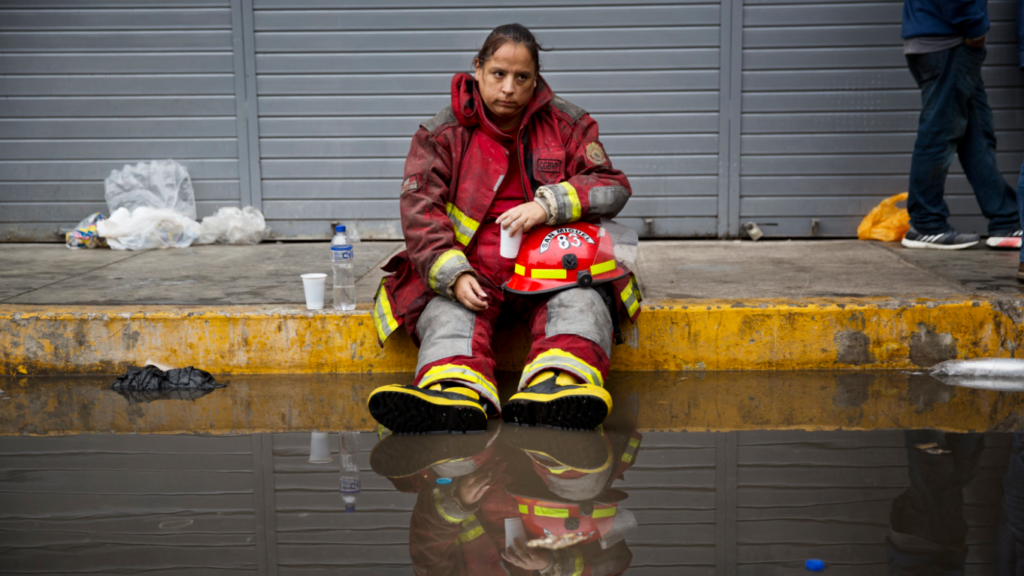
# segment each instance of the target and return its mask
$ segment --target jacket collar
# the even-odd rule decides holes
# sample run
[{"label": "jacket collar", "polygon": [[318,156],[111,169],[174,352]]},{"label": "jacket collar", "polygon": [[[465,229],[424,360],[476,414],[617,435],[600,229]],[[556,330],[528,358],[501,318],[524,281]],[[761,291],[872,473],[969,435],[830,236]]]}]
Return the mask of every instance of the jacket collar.
[{"label": "jacket collar", "polygon": [[[468,128],[479,126],[491,137],[501,142],[512,142],[515,136],[504,133],[487,117],[475,78],[467,73],[458,73],[453,78],[451,87],[452,109],[456,118],[461,125]],[[524,111],[521,126],[526,124],[532,115],[545,106],[553,99],[554,94],[542,76],[539,76],[537,86],[532,99]]]}]

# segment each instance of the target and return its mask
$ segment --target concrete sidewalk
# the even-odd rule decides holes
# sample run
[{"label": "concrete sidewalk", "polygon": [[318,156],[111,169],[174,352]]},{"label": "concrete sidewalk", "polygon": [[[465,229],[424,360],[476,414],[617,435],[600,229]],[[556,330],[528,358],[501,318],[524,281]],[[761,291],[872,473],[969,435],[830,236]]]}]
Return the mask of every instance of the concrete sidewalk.
[{"label": "concrete sidewalk", "polygon": [[[1018,254],[980,248],[956,252],[906,250],[897,245],[852,241],[643,241],[638,266],[644,300],[639,347],[617,346],[613,370],[688,369],[798,369],[901,368],[927,365],[952,357],[1011,356],[1023,341],[1024,299],[1015,278]],[[224,372],[408,371],[415,365],[415,349],[403,333],[380,349],[368,310],[387,259],[402,248],[401,242],[366,242],[357,246],[358,309],[351,313],[304,310],[300,273],[330,271],[326,243],[269,243],[253,247],[211,246],[147,252],[119,252],[105,249],[71,251],[60,245],[0,244],[0,369],[3,373],[114,372],[149,355]],[[528,345],[525,333],[513,330],[498,363],[513,370]]]},{"label": "concrete sidewalk", "polygon": [[[638,266],[646,303],[664,299],[881,298],[946,298],[954,296],[1017,298],[1024,292],[1024,285],[1015,281],[1018,253],[980,248],[952,252],[903,249],[899,244],[835,240],[831,241],[642,241]],[[58,244],[0,244],[0,305],[195,305],[202,306],[269,305],[300,308],[304,301],[300,273],[331,271],[325,242],[310,243],[272,243],[255,246],[204,246],[182,249],[124,252],[105,249],[72,251]],[[356,247],[357,298],[360,303],[370,303],[383,272],[379,268],[405,245],[400,242],[363,242]]]}]

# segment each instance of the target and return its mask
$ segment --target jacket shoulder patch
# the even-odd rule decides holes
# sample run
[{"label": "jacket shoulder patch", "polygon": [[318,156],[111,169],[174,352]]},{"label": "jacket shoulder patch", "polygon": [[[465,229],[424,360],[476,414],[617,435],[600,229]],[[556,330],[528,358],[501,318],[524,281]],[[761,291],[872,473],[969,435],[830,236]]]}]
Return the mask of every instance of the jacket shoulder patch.
[{"label": "jacket shoulder patch", "polygon": [[574,122],[579,120],[583,115],[587,114],[587,111],[575,105],[556,95],[551,101],[551,105],[560,111],[570,116]]},{"label": "jacket shoulder patch", "polygon": [[422,180],[419,174],[410,176],[403,181],[401,189],[401,193],[403,194],[417,190],[422,187]]},{"label": "jacket shoulder patch", "polygon": [[429,132],[432,133],[438,128],[443,125],[457,121],[457,120],[450,105],[443,109],[431,119],[421,124],[421,126]]},{"label": "jacket shoulder patch", "polygon": [[595,166],[607,163],[607,157],[602,146],[599,142],[588,142],[585,147],[585,152],[586,158],[589,164]]}]

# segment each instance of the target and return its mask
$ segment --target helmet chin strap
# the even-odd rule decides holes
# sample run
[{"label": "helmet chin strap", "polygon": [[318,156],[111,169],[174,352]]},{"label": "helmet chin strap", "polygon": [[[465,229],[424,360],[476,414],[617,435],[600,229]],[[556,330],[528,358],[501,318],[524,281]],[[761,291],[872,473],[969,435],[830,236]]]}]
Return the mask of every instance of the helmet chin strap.
[{"label": "helmet chin strap", "polygon": [[613,334],[615,344],[621,344],[625,342],[624,338],[621,331],[619,312],[614,297],[613,292],[610,288],[612,284],[608,283],[596,288],[597,289],[609,311],[613,325]]}]

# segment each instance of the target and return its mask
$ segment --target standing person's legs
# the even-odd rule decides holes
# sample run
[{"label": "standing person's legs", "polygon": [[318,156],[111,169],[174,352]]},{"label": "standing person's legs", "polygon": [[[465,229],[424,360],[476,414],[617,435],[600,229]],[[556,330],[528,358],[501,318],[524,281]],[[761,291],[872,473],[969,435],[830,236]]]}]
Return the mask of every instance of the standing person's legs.
[{"label": "standing person's legs", "polygon": [[922,108],[911,163],[908,206],[912,226],[921,234],[939,234],[949,230],[948,219],[949,211],[943,197],[945,180],[959,141],[967,129],[967,96],[958,88],[961,72],[956,55],[961,46],[933,53],[907,55],[908,66],[922,92]]},{"label": "standing person's legs", "polygon": [[[1017,198],[1020,223],[1024,226],[1024,163],[1022,163],[1021,173],[1018,180],[1016,196]],[[1019,265],[1017,277],[1019,281],[1024,281],[1024,244],[1021,248],[1020,260],[1021,264]]]},{"label": "standing person's legs", "polygon": [[604,300],[595,288],[572,288],[557,293],[535,307],[530,318],[533,341],[517,392],[504,407],[503,416],[506,422],[533,426],[542,425],[579,429],[592,429],[604,421],[612,407],[611,397],[603,387],[609,370],[613,331],[612,319]]},{"label": "standing person's legs", "polygon": [[988,103],[981,72],[986,53],[985,49],[962,45],[957,50],[960,71],[958,90],[967,97],[965,110],[967,121],[965,132],[958,145],[958,155],[966,176],[972,187],[982,212],[989,220],[988,229],[991,235],[1008,235],[1020,228],[1021,221],[1018,213],[1016,193],[1001,175],[996,156],[996,138],[994,130],[992,111]]}]

